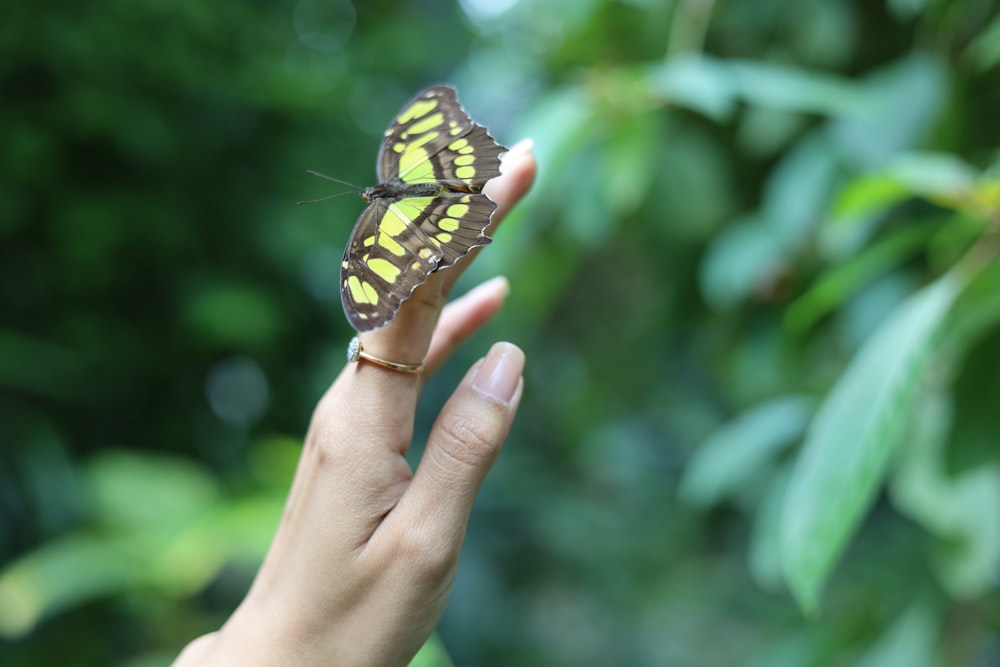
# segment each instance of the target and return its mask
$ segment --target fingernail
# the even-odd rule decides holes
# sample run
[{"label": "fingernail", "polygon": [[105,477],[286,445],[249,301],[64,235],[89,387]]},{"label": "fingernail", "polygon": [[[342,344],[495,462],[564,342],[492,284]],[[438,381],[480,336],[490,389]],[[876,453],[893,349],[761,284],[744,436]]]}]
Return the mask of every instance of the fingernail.
[{"label": "fingernail", "polygon": [[496,292],[505,298],[509,294],[510,288],[509,282],[506,277],[501,275],[487,280],[472,288],[467,294],[476,294],[480,292]]},{"label": "fingernail", "polygon": [[502,155],[501,162],[501,172],[504,172],[505,167],[509,168],[510,165],[515,163],[524,156],[531,152],[533,145],[533,139],[526,138],[519,141],[509,148],[507,152]]},{"label": "fingernail", "polygon": [[530,138],[524,138],[517,142],[509,148],[506,154],[508,156],[515,156],[520,154],[529,152],[533,146],[533,140]]},{"label": "fingernail", "polygon": [[523,352],[513,344],[501,342],[494,344],[473,378],[472,386],[488,396],[504,403],[510,403],[519,383],[525,360]]}]

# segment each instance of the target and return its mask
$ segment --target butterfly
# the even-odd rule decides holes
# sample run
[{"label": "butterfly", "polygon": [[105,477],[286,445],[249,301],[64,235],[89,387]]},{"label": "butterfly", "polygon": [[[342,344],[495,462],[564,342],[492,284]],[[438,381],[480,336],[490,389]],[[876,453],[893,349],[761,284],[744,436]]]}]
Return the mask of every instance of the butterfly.
[{"label": "butterfly", "polygon": [[490,243],[486,230],[497,206],[482,190],[487,181],[500,174],[500,155],[508,150],[497,143],[483,126],[477,125],[460,105],[453,87],[438,84],[422,91],[401,110],[384,135],[377,158],[377,185],[363,189],[360,196],[369,203],[354,226],[346,247],[341,268],[342,303],[349,322],[358,332],[374,329],[390,322],[402,304],[434,271],[450,267],[473,248]]}]

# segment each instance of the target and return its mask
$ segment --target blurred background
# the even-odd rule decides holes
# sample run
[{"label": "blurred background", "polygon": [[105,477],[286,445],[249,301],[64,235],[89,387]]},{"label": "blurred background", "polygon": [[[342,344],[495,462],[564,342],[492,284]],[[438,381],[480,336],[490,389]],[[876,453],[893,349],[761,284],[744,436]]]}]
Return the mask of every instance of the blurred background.
[{"label": "blurred background", "polygon": [[[244,595],[273,533],[313,405],[341,367],[350,331],[339,304],[339,257],[364,202],[352,195],[300,208],[293,203],[344,189],[305,174],[311,168],[363,186],[372,184],[380,135],[403,103],[428,83],[453,82],[465,107],[505,145],[532,136],[540,168],[536,186],[459,286],[504,273],[513,287],[505,311],[430,382],[421,401],[414,457],[437,411],[468,366],[499,338],[517,342],[527,353],[525,399],[508,445],[477,500],[453,596],[423,665],[970,665],[1000,665],[1000,486],[996,469],[1000,396],[1000,280],[991,243],[1000,222],[1000,20],[996,1],[963,0],[476,0],[243,2],[4,2],[0,20],[0,664],[165,666],[194,637],[217,628]],[[866,438],[882,458],[841,493],[855,508],[829,501],[845,528],[813,613],[805,615],[785,580],[796,559],[777,547],[783,494],[804,441],[826,438],[831,470],[858,441],[836,428],[867,423],[857,410],[814,420],[865,341],[920,290],[967,260],[978,256],[974,280],[935,326],[896,327],[923,336],[910,348],[899,334],[881,349],[916,349],[906,360],[932,358],[898,383],[907,389]],[[858,362],[876,380],[892,372]]]}]

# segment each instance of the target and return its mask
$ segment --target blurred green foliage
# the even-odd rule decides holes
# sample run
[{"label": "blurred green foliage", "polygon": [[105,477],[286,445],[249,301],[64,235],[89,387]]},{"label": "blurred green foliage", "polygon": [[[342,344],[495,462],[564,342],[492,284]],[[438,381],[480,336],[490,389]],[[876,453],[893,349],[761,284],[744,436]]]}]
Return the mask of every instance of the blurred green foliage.
[{"label": "blurred green foliage", "polygon": [[504,313],[427,386],[418,418],[418,440],[463,372],[498,337],[515,341],[528,352],[525,399],[511,439],[475,508],[452,601],[421,663],[485,665],[985,665],[1000,662],[1000,482],[996,462],[1000,384],[1000,265],[995,261],[1000,210],[1000,15],[993,0],[761,0],[750,3],[695,0],[425,0],[407,3],[300,0],[294,3],[57,2],[5,4],[0,11],[0,239],[0,660],[1,664],[165,664],[193,637],[216,628],[240,600],[273,533],[311,408],[338,370],[350,332],[341,314],[337,281],[340,254],[362,203],[350,196],[296,209],[293,201],[330,194],[329,183],[304,176],[309,167],[361,185],[371,184],[379,136],[397,108],[424,84],[450,80],[468,109],[505,144],[530,135],[541,167],[536,187],[462,283],[505,273],[514,289]]}]

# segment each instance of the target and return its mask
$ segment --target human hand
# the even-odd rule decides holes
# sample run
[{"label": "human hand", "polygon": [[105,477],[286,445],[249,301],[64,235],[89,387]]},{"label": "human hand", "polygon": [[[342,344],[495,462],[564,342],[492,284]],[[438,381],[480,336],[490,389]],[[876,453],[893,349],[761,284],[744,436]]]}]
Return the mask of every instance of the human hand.
[{"label": "human hand", "polygon": [[[509,343],[496,343],[485,358],[473,365],[441,412],[428,437],[425,451],[414,473],[404,457],[411,443],[416,404],[423,376],[393,371],[365,361],[348,364],[317,405],[277,534],[248,595],[221,630],[192,641],[174,665],[406,665],[435,627],[450,593],[472,502],[509,431],[522,391],[523,352]],[[508,290],[504,279],[489,280],[447,306],[443,305],[460,274],[481,248],[476,248],[453,267],[433,274],[402,306],[390,324],[359,336],[364,350],[376,357],[409,363],[424,359],[428,376],[437,370],[460,344],[499,311]],[[529,143],[521,143],[504,156],[501,176],[488,183],[486,191],[498,205],[492,228],[529,189],[536,171]]]}]

